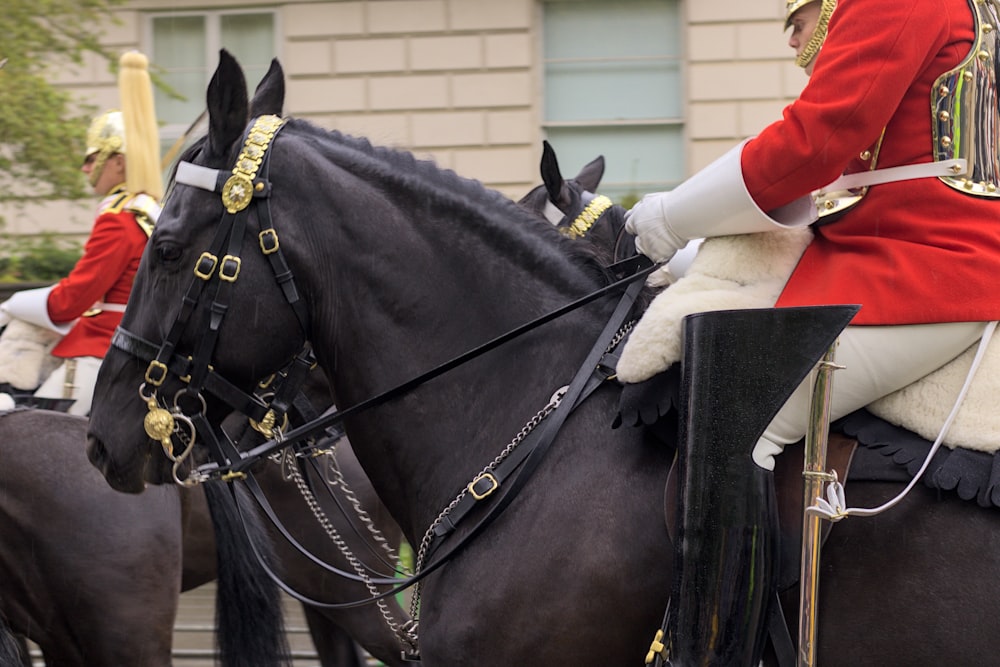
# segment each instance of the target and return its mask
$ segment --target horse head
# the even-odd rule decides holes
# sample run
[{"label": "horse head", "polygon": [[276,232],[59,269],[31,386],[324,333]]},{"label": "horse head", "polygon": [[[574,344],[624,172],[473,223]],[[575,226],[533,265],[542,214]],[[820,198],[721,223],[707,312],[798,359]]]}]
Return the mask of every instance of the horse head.
[{"label": "horse head", "polygon": [[588,240],[591,248],[605,265],[635,255],[634,241],[624,228],[625,208],[612,203],[610,199],[596,193],[605,169],[604,156],[599,156],[585,165],[574,178],[564,179],[554,150],[547,140],[543,142],[543,151],[540,168],[543,184],[535,187],[518,201],[519,205],[545,218],[565,234],[573,238]]},{"label": "horse head", "polygon": [[[286,368],[308,340],[339,404],[347,410],[609,284],[613,276],[586,246],[572,240],[495,190],[410,154],[316,126],[302,119],[273,117],[281,107],[280,67],[274,66],[249,102],[240,67],[224,52],[208,90],[209,133],[183,155],[139,270],[125,317],[99,374],[88,435],[90,459],[117,489],[139,492],[145,483],[170,483],[191,422],[216,426],[229,411],[257,405],[247,394],[257,380]],[[477,406],[494,404],[501,387],[519,385],[543,368],[546,377],[516,393],[517,406],[487,414],[485,422],[515,433],[577,369],[580,340],[598,335],[616,303],[608,296],[507,344],[502,351],[453,367],[441,381],[414,386],[402,399],[360,411],[344,424],[368,473],[404,488],[421,474],[454,478],[463,467],[478,466],[489,443],[474,437],[484,427]],[[409,405],[465,404],[472,401],[461,423],[406,410]],[[468,441],[476,445],[453,452],[410,449],[418,431],[429,441]],[[206,437],[198,437],[194,452],[206,456]],[[491,381],[472,397],[468,391],[486,376]],[[558,355],[538,340],[569,350]],[[401,505],[390,509],[397,518],[407,510]]]},{"label": "horse head", "polygon": [[584,166],[576,176],[568,180],[563,177],[555,151],[547,140],[543,140],[543,152],[540,164],[540,170],[543,183],[530,191],[517,202],[528,209],[544,215],[553,225],[560,226],[568,224],[582,212],[586,205],[585,195],[596,192],[604,172],[605,164],[603,156],[599,156]]},{"label": "horse head", "polygon": [[[222,51],[217,69],[207,89],[208,133],[184,154],[163,203],[163,210],[143,255],[126,314],[105,359],[95,389],[95,405],[115,406],[113,410],[94,410],[88,437],[88,455],[115,489],[139,493],[146,482],[161,483],[172,480],[171,460],[155,451],[185,445],[170,442],[178,426],[170,415],[222,414],[220,395],[237,388],[245,391],[290,360],[305,342],[304,321],[288,302],[298,300],[288,269],[275,264],[281,248],[268,216],[267,144],[277,130],[284,96],[283,72],[275,60],[250,101],[243,71],[229,53]],[[249,118],[268,118],[267,130],[246,130]],[[201,179],[216,180],[196,188],[190,184]],[[246,337],[240,335],[250,328],[261,335]],[[163,422],[157,430],[150,431],[150,421]]]}]

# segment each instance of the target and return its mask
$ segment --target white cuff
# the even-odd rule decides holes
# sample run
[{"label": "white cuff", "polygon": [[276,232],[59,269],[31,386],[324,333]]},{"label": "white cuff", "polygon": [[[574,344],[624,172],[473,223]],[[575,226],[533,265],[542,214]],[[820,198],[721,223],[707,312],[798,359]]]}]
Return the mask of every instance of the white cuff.
[{"label": "white cuff", "polygon": [[51,330],[63,335],[67,334],[72,327],[73,322],[66,323],[58,325],[52,322],[48,314],[47,305],[47,297],[55,285],[46,287],[24,290],[16,292],[1,307],[11,316],[37,326]]},{"label": "white cuff", "polygon": [[807,195],[767,214],[757,206],[746,188],[741,165],[741,153],[748,140],[736,146],[718,159],[686,180],[670,192],[663,204],[664,215],[669,225],[676,234],[686,239],[744,234],[805,226],[817,220],[817,212],[812,197]]}]

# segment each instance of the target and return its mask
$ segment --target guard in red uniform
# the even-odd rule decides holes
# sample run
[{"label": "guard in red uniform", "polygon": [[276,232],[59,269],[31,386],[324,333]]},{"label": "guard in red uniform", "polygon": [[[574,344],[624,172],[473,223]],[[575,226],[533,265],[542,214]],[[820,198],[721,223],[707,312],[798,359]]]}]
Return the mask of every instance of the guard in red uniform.
[{"label": "guard in red uniform", "polygon": [[[813,224],[815,234],[778,300],[778,307],[859,303],[861,310],[840,337],[836,362],[846,367],[834,376],[831,414],[835,420],[913,382],[964,352],[982,336],[986,322],[1000,318],[1000,298],[994,284],[1000,269],[1000,135],[997,104],[998,4],[997,0],[912,0],[904,3],[867,0],[787,0],[786,17],[800,66],[813,69],[806,87],[779,119],[671,191],[647,195],[630,211],[626,228],[637,236],[638,250],[660,263],[691,239],[768,231]],[[808,419],[808,386],[797,388],[756,443],[748,443],[747,474],[771,474],[776,453],[805,436]],[[749,628],[743,637],[715,637],[700,656],[671,656],[672,665],[714,664],[712,655],[741,656],[728,664],[758,665],[761,634]],[[683,558],[714,564],[720,572],[753,565],[739,560],[740,546],[725,542],[726,553],[684,553]],[[760,497],[745,499],[760,506],[759,528],[768,531],[774,522]],[[743,598],[748,607],[767,590],[748,590]],[[725,643],[747,643],[743,651],[722,650]],[[735,609],[714,609],[713,618],[733,616]],[[719,508],[691,508],[711,513]]]},{"label": "guard in red uniform", "polygon": [[63,361],[34,393],[39,398],[74,399],[69,412],[81,415],[88,415],[97,371],[123,314],[144,247],[158,215],[162,186],[157,128],[145,55],[130,51],[122,56],[119,80],[122,110],[106,112],[93,120],[87,135],[87,151],[82,168],[95,192],[102,197],[94,224],[81,258],[67,277],[50,287],[18,292],[0,308],[8,316],[63,334],[50,353]]}]

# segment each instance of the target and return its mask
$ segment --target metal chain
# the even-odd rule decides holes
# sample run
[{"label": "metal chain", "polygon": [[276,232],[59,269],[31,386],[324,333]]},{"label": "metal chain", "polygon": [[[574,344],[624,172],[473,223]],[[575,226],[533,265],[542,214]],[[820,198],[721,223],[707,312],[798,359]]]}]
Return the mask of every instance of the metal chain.
[{"label": "metal chain", "polygon": [[410,574],[409,569],[401,566],[399,556],[388,540],[375,524],[344,477],[336,457],[338,442],[332,448],[324,451],[320,456],[325,456],[325,481],[331,486],[340,487],[345,497],[351,504],[356,515],[366,527],[373,539],[385,552],[391,563],[400,564],[403,574]]},{"label": "metal chain", "polygon": [[[548,404],[532,417],[505,448],[473,480],[491,472],[516,449],[527,436],[548,416],[557,408],[568,389],[568,385],[564,385],[553,394]],[[421,541],[413,572],[418,575],[422,570],[424,562],[434,537],[436,529],[469,492],[469,485],[466,485],[454,500],[450,502],[427,529]],[[419,605],[422,587],[422,582],[417,582],[413,587],[413,591],[410,608],[411,623],[413,624],[413,633],[415,638],[419,615]],[[624,340],[635,324],[636,320],[631,320],[623,325],[616,333],[605,349],[605,354],[610,353]]]},{"label": "metal chain", "polygon": [[[365,568],[356,557],[323,511],[314,495],[309,489],[301,473],[296,465],[287,466],[291,478],[312,512],[324,530],[343,556],[362,580],[373,599],[378,597],[380,592],[371,580]],[[388,628],[397,636],[404,645],[415,648],[417,639],[415,634],[411,636],[407,626],[401,626],[393,620],[392,616],[384,599],[374,599],[375,603],[378,607],[381,615]],[[287,451],[277,456],[283,457],[292,455]],[[281,461],[272,457],[272,460],[285,468]]]},{"label": "metal chain", "polygon": [[[550,414],[557,408],[569,386],[563,386],[554,393],[547,404],[531,418],[494,460],[490,462],[476,478],[493,470]],[[436,529],[469,492],[467,484],[458,495],[438,516],[429,527],[422,538],[414,566],[414,573],[419,574],[422,569]],[[414,585],[410,608],[410,615],[414,623],[418,623],[419,613],[419,603],[421,595],[421,581]]]}]

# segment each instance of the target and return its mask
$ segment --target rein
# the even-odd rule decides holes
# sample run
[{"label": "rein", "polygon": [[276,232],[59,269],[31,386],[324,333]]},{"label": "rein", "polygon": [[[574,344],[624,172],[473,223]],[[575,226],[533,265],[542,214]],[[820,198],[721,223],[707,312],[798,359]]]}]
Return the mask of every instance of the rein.
[{"label": "rein", "polygon": [[[232,174],[225,182],[218,171],[182,162],[175,178],[176,182],[221,193],[225,209],[212,246],[197,259],[194,279],[182,299],[180,313],[160,346],[119,327],[111,345],[149,364],[139,393],[150,408],[145,421],[148,436],[161,442],[165,452],[178,466],[181,461],[172,455],[171,437],[180,431],[177,420],[191,428],[185,455],[192,449],[195,433],[203,435],[214,460],[192,470],[185,484],[194,484],[211,479],[244,480],[247,490],[290,544],[318,565],[345,578],[394,588],[364,600],[345,603],[321,603],[295,592],[267,567],[254,545],[254,551],[271,578],[287,593],[306,603],[323,608],[352,608],[393,595],[417,583],[437,569],[503,512],[530,477],[571,411],[614,373],[616,356],[604,362],[624,337],[625,323],[647,275],[657,268],[640,255],[606,267],[613,274],[627,276],[499,336],[397,386],[346,409],[321,415],[286,433],[276,423],[286,416],[291,393],[298,390],[312,358],[308,344],[292,363],[278,392],[285,398],[267,403],[258,396],[245,393],[216,373],[210,364],[224,314],[228,311],[230,291],[239,274],[241,245],[251,201],[264,200],[257,209],[260,226],[259,243],[289,304],[293,307],[304,334],[308,335],[309,317],[287,265],[282,257],[267,203],[272,187],[267,179],[268,149],[284,122],[273,115],[257,118],[245,135],[245,143]],[[512,451],[500,456],[472,481],[432,525],[422,543],[418,572],[406,579],[361,576],[334,568],[309,553],[283,526],[249,469],[263,458],[290,446],[301,456],[300,443],[313,438],[352,415],[384,403],[495,348],[610,293],[625,290],[620,303],[583,364],[553,408]],[[218,437],[205,416],[203,389],[250,418],[252,426],[268,440],[244,453],[228,436]],[[194,356],[178,354],[177,347],[195,310],[208,295],[208,331],[200,336]],[[491,496],[495,501],[477,524],[427,566],[423,566],[472,508]],[[172,411],[160,406],[155,394],[171,373],[188,385],[176,394]],[[193,397],[203,409],[188,417],[178,398]],[[513,478],[502,494],[493,495],[505,480]],[[242,509],[234,484],[231,491],[241,513]]]}]

